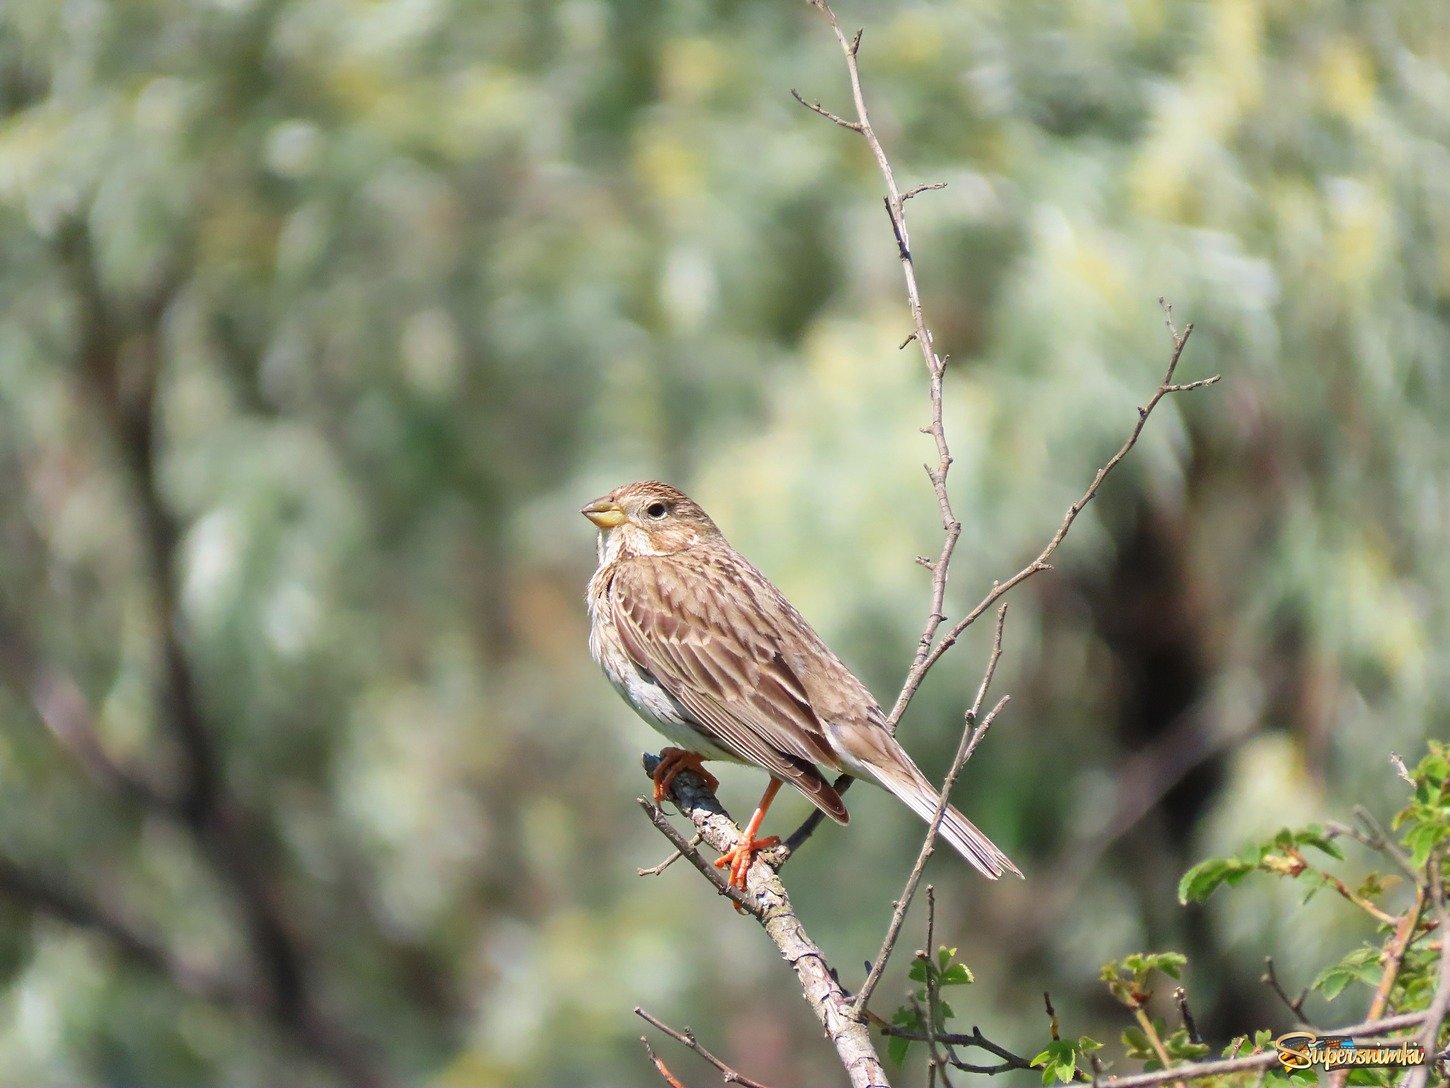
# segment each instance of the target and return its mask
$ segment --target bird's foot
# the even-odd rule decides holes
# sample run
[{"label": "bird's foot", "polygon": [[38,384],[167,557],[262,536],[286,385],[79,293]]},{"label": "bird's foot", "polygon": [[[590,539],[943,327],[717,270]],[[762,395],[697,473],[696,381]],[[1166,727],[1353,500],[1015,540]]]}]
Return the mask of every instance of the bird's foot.
[{"label": "bird's foot", "polygon": [[746,877],[757,853],[780,844],[781,840],[777,835],[759,839],[755,838],[753,826],[744,832],[736,846],[714,861],[714,865],[718,868],[729,867],[729,884],[743,892],[746,887]]},{"label": "bird's foot", "polygon": [[700,754],[673,747],[666,747],[659,752],[660,758],[653,775],[653,797],[657,805],[666,797],[675,778],[683,771],[689,770],[700,776],[704,781],[708,789],[712,792],[718,790],[719,780],[703,767],[703,758]]}]

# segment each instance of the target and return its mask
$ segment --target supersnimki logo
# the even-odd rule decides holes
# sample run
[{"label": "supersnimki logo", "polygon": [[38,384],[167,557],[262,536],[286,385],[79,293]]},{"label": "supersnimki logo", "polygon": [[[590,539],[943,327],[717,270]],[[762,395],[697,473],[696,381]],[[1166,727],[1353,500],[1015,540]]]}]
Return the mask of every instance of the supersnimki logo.
[{"label": "supersnimki logo", "polygon": [[1311,1032],[1297,1031],[1283,1034],[1274,1041],[1283,1068],[1287,1071],[1310,1069],[1317,1066],[1327,1070],[1354,1067],[1410,1067],[1424,1064],[1426,1059],[1425,1048],[1411,1041],[1357,1043],[1352,1036],[1327,1036],[1322,1038]]}]

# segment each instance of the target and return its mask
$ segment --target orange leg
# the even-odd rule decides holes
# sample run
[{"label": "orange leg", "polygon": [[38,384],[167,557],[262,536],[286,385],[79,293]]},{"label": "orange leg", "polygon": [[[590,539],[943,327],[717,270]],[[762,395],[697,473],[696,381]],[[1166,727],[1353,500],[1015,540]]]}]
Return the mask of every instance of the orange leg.
[{"label": "orange leg", "polygon": [[675,777],[683,771],[690,770],[700,776],[712,792],[718,790],[719,782],[717,778],[704,769],[703,758],[700,754],[673,747],[666,747],[660,751],[660,760],[653,774],[654,789],[653,794],[655,803],[659,804],[667,795]]},{"label": "orange leg", "polygon": [[760,840],[755,837],[772,802],[781,785],[780,781],[772,779],[765,791],[759,804],[736,846],[713,863],[718,868],[730,867],[730,885],[743,891],[746,886],[746,876],[756,854],[760,851],[779,844],[780,838],[774,835]]}]

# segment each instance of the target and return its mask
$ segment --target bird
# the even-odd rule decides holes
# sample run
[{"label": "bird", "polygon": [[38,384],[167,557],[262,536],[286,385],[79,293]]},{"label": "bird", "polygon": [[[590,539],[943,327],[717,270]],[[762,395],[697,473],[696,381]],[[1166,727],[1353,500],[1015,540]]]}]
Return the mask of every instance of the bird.
[{"label": "bird", "polygon": [[[850,814],[826,775],[843,773],[881,785],[930,823],[941,797],[888,729],[886,717],[875,698],[766,576],[734,548],[702,507],[673,485],[649,479],[624,485],[585,505],[580,512],[597,528],[598,566],[587,586],[590,652],[614,688],[635,711],[669,741],[653,774],[655,802],[660,803],[678,772],[693,769],[715,791],[719,781],[701,765],[708,760],[746,764],[765,771],[771,780],[736,846],[714,863],[729,870],[729,884],[743,891],[755,854],[779,843],[778,837],[756,837],[781,784],[790,784],[833,821],[846,825]],[[984,876],[1022,875],[1010,859],[958,810],[945,807],[938,833]]]}]

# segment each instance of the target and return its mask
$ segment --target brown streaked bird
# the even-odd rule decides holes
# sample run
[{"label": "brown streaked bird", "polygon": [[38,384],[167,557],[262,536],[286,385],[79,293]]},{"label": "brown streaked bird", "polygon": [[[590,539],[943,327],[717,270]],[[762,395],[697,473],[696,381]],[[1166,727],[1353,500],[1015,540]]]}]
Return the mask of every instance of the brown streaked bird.
[{"label": "brown streaked bird", "polygon": [[[928,822],[934,815],[940,795],[887,730],[885,714],[874,698],[771,582],[732,546],[700,506],[668,483],[645,481],[625,485],[583,507],[581,513],[597,527],[599,565],[588,586],[591,652],[614,687],[639,715],[677,746],[664,748],[654,778],[657,803],[679,770],[693,768],[715,787],[719,783],[701,766],[703,760],[724,760],[756,766],[770,774],[770,782],[737,847],[715,863],[730,866],[730,882],[741,889],[755,854],[780,840],[755,836],[782,782],[791,784],[838,824],[848,823],[848,809],[823,772],[844,773],[882,785]],[[955,808],[946,807],[939,834],[989,879],[1020,872],[998,848]]]}]

